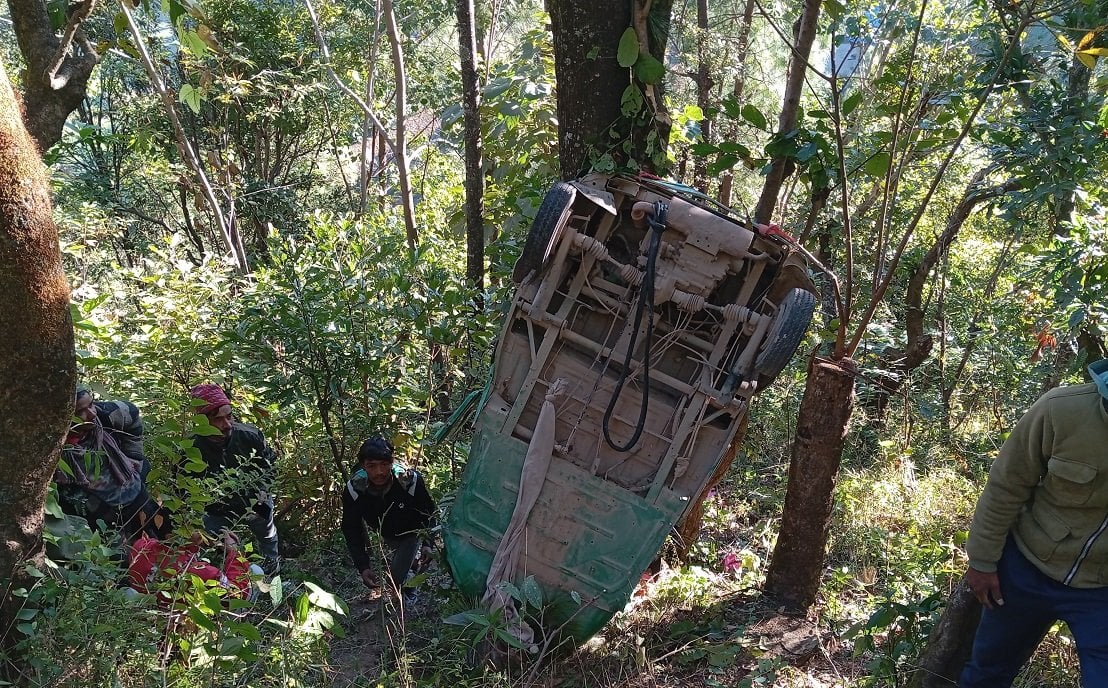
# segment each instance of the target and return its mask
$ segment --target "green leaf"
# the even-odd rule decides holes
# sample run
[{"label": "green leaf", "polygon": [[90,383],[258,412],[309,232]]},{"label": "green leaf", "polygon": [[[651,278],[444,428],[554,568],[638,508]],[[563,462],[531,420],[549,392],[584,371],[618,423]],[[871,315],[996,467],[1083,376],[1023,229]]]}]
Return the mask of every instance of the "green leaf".
[{"label": "green leaf", "polygon": [[187,10],[180,0],[168,0],[168,11],[171,22],[174,26],[178,26],[178,19],[187,14]]},{"label": "green leaf", "polygon": [[625,68],[629,68],[633,66],[639,58],[640,54],[640,49],[637,35],[635,31],[632,27],[628,27],[621,36],[618,46],[617,53],[617,61],[620,66]]},{"label": "green leaf", "polygon": [[718,667],[724,667],[729,666],[734,663],[742,649],[741,645],[734,644],[713,648],[708,656],[708,662],[711,666]]},{"label": "green leaf", "polygon": [[203,611],[194,605],[190,605],[188,612],[189,618],[198,626],[213,633],[217,631],[217,627],[210,617]]},{"label": "green leaf", "polygon": [[663,64],[651,55],[642,55],[638,61],[634,64],[634,70],[637,78],[645,84],[655,84],[660,82],[663,78],[665,74],[665,68]]},{"label": "green leaf", "polygon": [[624,91],[621,98],[621,108],[622,114],[626,117],[632,117],[642,109],[644,101],[642,92],[637,84],[630,84]]},{"label": "green leaf", "polygon": [[705,119],[705,115],[703,109],[695,105],[688,105],[683,109],[684,116],[691,120],[700,121]]},{"label": "green leaf", "polygon": [[835,0],[825,0],[823,4],[823,9],[826,16],[833,22],[839,21],[846,9],[845,5]]},{"label": "green leaf", "polygon": [[863,96],[860,91],[856,91],[856,92],[847,97],[841,104],[841,111],[843,115],[848,115],[852,113],[862,101]]},{"label": "green leaf", "polygon": [[346,615],[346,608],[345,604],[331,593],[322,589],[317,585],[309,581],[304,581],[303,585],[309,590],[308,597],[311,603],[320,608]]},{"label": "green leaf", "polygon": [[186,105],[192,110],[194,114],[198,114],[200,110],[201,97],[199,91],[194,88],[191,84],[186,83],[181,86],[179,94],[179,100]]},{"label": "green leaf", "polygon": [[278,605],[283,601],[284,597],[283,582],[279,575],[272,578],[269,584],[269,595],[274,606]]},{"label": "green leaf", "polygon": [[47,5],[47,9],[52,28],[57,31],[66,25],[67,21],[67,12],[68,4],[67,0],[48,0]]},{"label": "green leaf", "polygon": [[877,177],[885,176],[891,164],[891,156],[886,152],[879,152],[870,158],[864,165],[864,169],[867,174]]},{"label": "green leaf", "polygon": [[203,56],[207,50],[206,44],[196,31],[190,30],[180,30],[179,35],[180,46],[195,57],[199,58]]},{"label": "green leaf", "polygon": [[310,604],[307,595],[301,595],[297,600],[295,604],[295,618],[299,624],[304,624],[308,619],[310,611]]},{"label": "green leaf", "polygon": [[518,602],[523,602],[524,598],[518,587],[509,581],[503,581],[496,585],[501,590]]},{"label": "green leaf", "polygon": [[498,77],[487,84],[483,91],[484,98],[494,98],[500,95],[509,89],[513,85],[513,80],[506,77]]},{"label": "green leaf", "polygon": [[521,585],[521,591],[527,602],[533,609],[541,609],[543,602],[543,596],[541,588],[537,583],[533,575],[526,577]]},{"label": "green leaf", "polygon": [[725,153],[717,157],[716,160],[708,165],[708,173],[715,175],[727,170],[731,169],[738,163],[739,159],[735,154]]},{"label": "green leaf", "polygon": [[500,628],[494,629],[494,634],[501,640],[510,646],[522,650],[527,650],[528,646],[519,639],[505,630]]},{"label": "green leaf", "polygon": [[765,116],[757,107],[750,103],[743,104],[740,114],[743,119],[756,128],[764,130],[767,129],[768,122]]},{"label": "green leaf", "polygon": [[464,626],[468,626],[474,624],[484,627],[490,626],[490,622],[488,618],[481,609],[472,609],[443,618],[443,622],[449,625]]}]

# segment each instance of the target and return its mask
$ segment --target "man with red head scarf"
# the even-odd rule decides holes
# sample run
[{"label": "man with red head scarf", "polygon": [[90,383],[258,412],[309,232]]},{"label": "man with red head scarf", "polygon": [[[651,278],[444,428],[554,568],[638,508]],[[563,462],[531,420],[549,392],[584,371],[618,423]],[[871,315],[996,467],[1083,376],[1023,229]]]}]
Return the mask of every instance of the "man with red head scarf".
[{"label": "man with red head scarf", "polygon": [[206,466],[200,475],[215,481],[216,500],[209,504],[204,515],[204,528],[216,535],[225,530],[234,530],[238,524],[246,525],[253,533],[264,557],[263,570],[270,576],[278,572],[280,563],[277,531],[275,525],[272,489],[276,473],[276,457],[259,429],[251,425],[235,421],[230,400],[222,388],[214,384],[202,384],[190,389],[194,412],[205,416],[217,433],[208,435],[194,435],[192,439]]}]

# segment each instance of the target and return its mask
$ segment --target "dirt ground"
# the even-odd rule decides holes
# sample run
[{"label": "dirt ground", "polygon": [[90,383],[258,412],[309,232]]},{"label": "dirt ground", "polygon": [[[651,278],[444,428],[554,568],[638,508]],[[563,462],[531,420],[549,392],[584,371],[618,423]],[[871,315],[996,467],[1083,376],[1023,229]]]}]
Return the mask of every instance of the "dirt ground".
[{"label": "dirt ground", "polygon": [[[488,677],[488,684],[553,688],[624,686],[628,688],[651,688],[676,685],[705,686],[804,686],[808,688],[827,688],[853,685],[866,671],[860,660],[851,656],[851,648],[810,618],[785,615],[766,607],[756,592],[721,597],[709,608],[674,609],[661,616],[645,611],[652,589],[647,585],[613,624],[584,647],[554,654],[534,673],[529,666]],[[353,586],[345,590],[350,612],[345,625],[345,638],[332,638],[329,673],[334,687],[390,685],[389,673],[405,662],[413,677],[428,673],[424,668],[412,665],[412,657],[396,657],[396,648],[426,645],[427,635],[441,629],[451,580],[440,570],[435,570],[403,613],[404,637],[400,637],[400,615],[376,592]],[[704,622],[710,617],[725,628],[742,628],[741,649],[721,663],[718,653],[689,661],[694,642],[672,641],[673,629]],[[468,674],[480,683],[480,670],[472,667]],[[629,636],[643,639],[636,652]],[[419,685],[434,685],[422,680]]]}]

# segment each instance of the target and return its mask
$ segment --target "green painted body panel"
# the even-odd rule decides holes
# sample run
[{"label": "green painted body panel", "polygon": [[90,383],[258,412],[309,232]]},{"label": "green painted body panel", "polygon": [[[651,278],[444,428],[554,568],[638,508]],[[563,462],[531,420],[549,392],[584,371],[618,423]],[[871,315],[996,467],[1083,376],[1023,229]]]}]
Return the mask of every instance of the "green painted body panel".
[{"label": "green painted body panel", "polygon": [[[637,495],[591,474],[568,462],[554,459],[527,526],[525,551],[521,557],[520,579],[532,574],[543,589],[546,606],[543,626],[549,630],[565,626],[563,632],[580,642],[587,640],[626,604],[643,571],[648,567],[684,506],[684,501],[672,495],[662,508],[649,504]],[[467,594],[478,598],[485,593],[485,581],[496,549],[512,515],[527,447],[526,442],[480,429],[475,437],[462,486],[443,532],[448,561],[459,587]],[[570,593],[576,592],[582,601],[581,609]]]}]

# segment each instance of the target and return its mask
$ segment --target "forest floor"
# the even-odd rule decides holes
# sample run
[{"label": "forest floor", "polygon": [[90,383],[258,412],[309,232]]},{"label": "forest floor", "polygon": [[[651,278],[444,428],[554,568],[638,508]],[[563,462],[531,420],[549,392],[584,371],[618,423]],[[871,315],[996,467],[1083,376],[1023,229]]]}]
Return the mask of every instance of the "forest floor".
[{"label": "forest floor", "polygon": [[448,574],[436,569],[405,608],[403,623],[391,605],[386,605],[379,591],[344,589],[350,612],[344,625],[345,637],[331,639],[329,672],[332,686],[535,686],[545,688],[575,688],[616,686],[651,688],[680,684],[698,686],[802,686],[814,688],[855,685],[865,671],[862,661],[852,656],[852,648],[812,618],[785,615],[767,606],[758,592],[723,591],[716,599],[700,599],[695,605],[678,605],[655,598],[684,574],[680,570],[666,568],[639,587],[628,606],[603,631],[581,648],[551,652],[536,670],[532,660],[494,670],[475,661],[479,643],[442,621],[457,605]]}]

